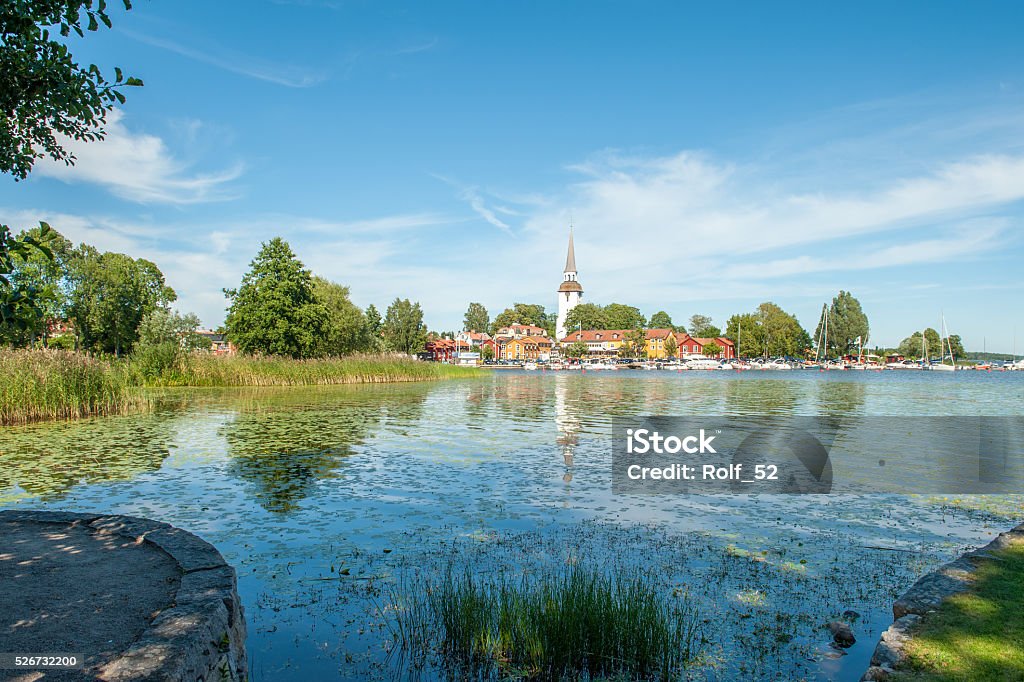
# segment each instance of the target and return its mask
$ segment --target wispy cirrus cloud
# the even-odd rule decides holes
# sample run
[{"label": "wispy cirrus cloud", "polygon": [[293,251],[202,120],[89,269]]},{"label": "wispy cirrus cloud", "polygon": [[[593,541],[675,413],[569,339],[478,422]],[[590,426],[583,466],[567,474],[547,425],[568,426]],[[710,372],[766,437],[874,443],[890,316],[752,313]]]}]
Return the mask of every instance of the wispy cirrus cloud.
[{"label": "wispy cirrus cloud", "polygon": [[467,204],[483,220],[507,234],[512,234],[512,227],[497,216],[496,210],[512,216],[515,212],[507,207],[489,207],[478,186],[465,185],[443,175],[433,174],[433,177],[454,188],[459,199]]},{"label": "wispy cirrus cloud", "polygon": [[308,88],[323,82],[330,76],[327,71],[321,69],[269,61],[257,57],[232,50],[216,44],[193,45],[166,38],[126,29],[121,29],[125,35],[139,42],[175,53],[184,57],[213,66],[219,69],[267,82],[291,88]]},{"label": "wispy cirrus cloud", "polygon": [[230,184],[243,173],[243,165],[239,163],[212,173],[197,172],[191,169],[189,164],[176,158],[161,138],[150,134],[133,132],[125,126],[121,110],[112,110],[107,117],[105,140],[95,142],[85,142],[64,138],[61,144],[77,158],[72,167],[48,158],[39,161],[35,170],[38,175],[54,178],[68,183],[85,182],[102,185],[119,197],[141,203],[189,204],[232,199],[237,196]]}]

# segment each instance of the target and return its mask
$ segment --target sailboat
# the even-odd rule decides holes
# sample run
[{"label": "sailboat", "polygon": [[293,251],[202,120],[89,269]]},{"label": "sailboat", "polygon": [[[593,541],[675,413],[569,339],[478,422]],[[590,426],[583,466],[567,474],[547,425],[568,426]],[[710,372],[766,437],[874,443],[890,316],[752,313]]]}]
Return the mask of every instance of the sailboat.
[{"label": "sailboat", "polygon": [[[932,370],[943,371],[955,371],[957,368],[951,345],[945,320],[943,314],[941,322],[941,327],[943,336],[940,339],[940,360],[939,364],[930,366]],[[947,348],[949,352],[950,365],[944,364]]]}]

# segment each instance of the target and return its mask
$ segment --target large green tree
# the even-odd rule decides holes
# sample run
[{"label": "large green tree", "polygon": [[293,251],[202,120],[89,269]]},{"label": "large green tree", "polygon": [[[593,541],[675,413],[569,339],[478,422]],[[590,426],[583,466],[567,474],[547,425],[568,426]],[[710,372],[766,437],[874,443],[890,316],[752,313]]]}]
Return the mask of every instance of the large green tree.
[{"label": "large green tree", "polygon": [[[867,345],[870,331],[867,315],[863,312],[860,302],[849,292],[841,291],[833,299],[828,311],[828,349],[832,354],[843,355],[858,350],[857,338],[860,337],[862,345]],[[815,333],[815,338],[819,338],[822,332],[823,320],[819,320]]]},{"label": "large green tree", "polygon": [[572,358],[580,358],[586,356],[589,349],[587,344],[582,341],[576,341],[565,347],[565,356]]},{"label": "large green tree", "polygon": [[543,306],[535,304],[514,303],[513,307],[507,308],[495,318],[491,326],[493,331],[513,324],[532,325],[547,329],[550,322]]},{"label": "large green tree", "polygon": [[634,329],[646,327],[646,319],[637,307],[627,305],[618,303],[611,303],[603,307],[605,319],[609,329]]},{"label": "large green tree", "polygon": [[427,336],[426,326],[423,322],[423,314],[419,302],[414,303],[407,299],[396,298],[387,309],[383,324],[383,335],[386,346],[390,350],[407,354],[415,354],[423,350]]},{"label": "large green tree", "polygon": [[800,324],[796,317],[788,313],[772,302],[766,302],[761,304],[755,312],[734,315],[728,320],[725,337],[736,343],[742,333],[739,350],[743,356],[795,356],[802,355],[811,345],[810,337]]},{"label": "large green tree", "polygon": [[565,327],[567,333],[580,330],[608,329],[607,319],[601,306],[591,303],[580,303],[567,312]]},{"label": "large green tree", "polygon": [[358,351],[368,350],[370,346],[370,332],[363,311],[349,299],[349,288],[317,276],[313,278],[314,297],[325,309],[327,316],[327,327],[319,342],[316,354],[326,356],[343,355]]},{"label": "large green tree", "polygon": [[143,259],[134,259],[124,254],[99,251],[93,247],[82,244],[71,258],[68,272],[71,289],[68,306],[68,316],[73,321],[79,344],[83,348],[112,353],[118,356],[131,350],[138,337],[138,329],[143,319],[151,312],[176,300],[176,294],[165,282],[163,274],[154,262]]},{"label": "large green tree", "polygon": [[383,320],[378,310],[373,303],[368,305],[364,314],[368,339],[367,342],[367,350],[371,352],[380,350],[383,345],[382,334]]},{"label": "large green tree", "polygon": [[311,357],[320,351],[322,340],[329,332],[328,314],[323,304],[316,298],[311,274],[298,259],[286,241],[278,237],[264,243],[244,276],[238,289],[224,290],[230,302],[225,325],[228,336],[243,352],[282,355],[298,358]]},{"label": "large green tree", "polygon": [[648,323],[649,328],[656,329],[674,329],[672,318],[666,311],[658,311],[652,315]]},{"label": "large green tree", "polygon": [[471,302],[468,307],[464,317],[464,331],[481,332],[487,331],[490,327],[490,320],[488,311],[483,305],[477,302]]}]

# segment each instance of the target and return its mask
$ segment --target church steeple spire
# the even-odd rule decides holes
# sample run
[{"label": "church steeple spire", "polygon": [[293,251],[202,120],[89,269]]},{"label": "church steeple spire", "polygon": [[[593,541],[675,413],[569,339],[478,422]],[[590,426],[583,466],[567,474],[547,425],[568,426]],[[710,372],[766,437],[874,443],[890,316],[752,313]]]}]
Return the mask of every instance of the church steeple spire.
[{"label": "church steeple spire", "polygon": [[570,231],[566,263],[564,271],[566,273],[576,273],[577,271],[574,252],[573,231],[572,225],[570,227]]}]

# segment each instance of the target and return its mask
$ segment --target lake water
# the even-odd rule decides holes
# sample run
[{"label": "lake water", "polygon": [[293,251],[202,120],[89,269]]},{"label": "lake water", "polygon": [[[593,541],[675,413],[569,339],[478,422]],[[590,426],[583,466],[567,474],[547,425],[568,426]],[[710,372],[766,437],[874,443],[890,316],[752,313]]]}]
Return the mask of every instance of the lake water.
[{"label": "lake water", "polygon": [[[251,677],[256,680],[443,678],[432,663],[413,671],[392,649],[389,600],[401,576],[436,573],[453,564],[483,571],[519,572],[568,562],[654,572],[666,585],[687,591],[700,611],[706,645],[692,679],[859,679],[881,630],[891,622],[891,604],[919,575],[1024,520],[1024,497],[945,498],[894,495],[836,496],[618,496],[611,494],[610,439],[612,418],[633,415],[1024,415],[1024,373],[832,372],[614,372],[592,373],[500,372],[480,379],[414,384],[248,390],[158,391],[152,413],[0,430],[0,507],[55,508],[146,516],[178,525],[214,543],[236,568],[248,622]],[[856,645],[844,653],[831,648],[820,626],[848,609],[858,612]]]}]

